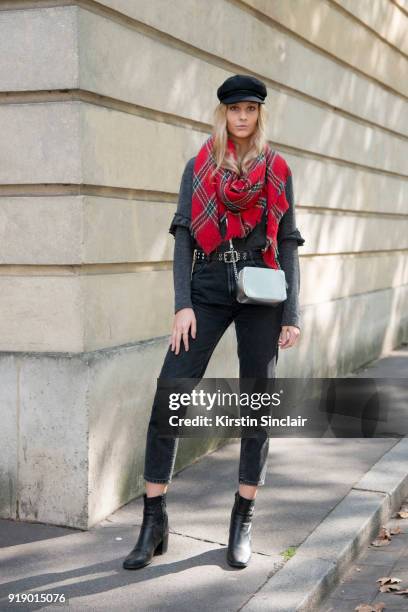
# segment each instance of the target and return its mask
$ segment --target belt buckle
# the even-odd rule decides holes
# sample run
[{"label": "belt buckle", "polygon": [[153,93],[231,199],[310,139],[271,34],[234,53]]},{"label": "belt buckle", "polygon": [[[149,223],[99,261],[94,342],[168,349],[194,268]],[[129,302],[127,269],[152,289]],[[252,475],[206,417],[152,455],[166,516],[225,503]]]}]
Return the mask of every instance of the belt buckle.
[{"label": "belt buckle", "polygon": [[[226,251],[225,251],[223,255],[224,259],[224,262],[229,263],[237,262],[239,259],[239,252],[233,249],[232,250]],[[228,255],[230,254],[235,258],[228,260],[227,258],[226,260],[226,255]]]}]

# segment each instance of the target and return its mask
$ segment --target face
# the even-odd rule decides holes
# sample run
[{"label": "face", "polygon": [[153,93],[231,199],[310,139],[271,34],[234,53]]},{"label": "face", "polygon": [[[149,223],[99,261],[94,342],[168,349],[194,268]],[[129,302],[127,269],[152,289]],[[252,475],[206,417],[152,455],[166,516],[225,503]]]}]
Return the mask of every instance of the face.
[{"label": "face", "polygon": [[256,128],[259,112],[259,103],[251,101],[243,101],[232,103],[227,105],[227,111],[226,115],[227,121],[227,130],[236,142],[245,142],[252,134]]}]

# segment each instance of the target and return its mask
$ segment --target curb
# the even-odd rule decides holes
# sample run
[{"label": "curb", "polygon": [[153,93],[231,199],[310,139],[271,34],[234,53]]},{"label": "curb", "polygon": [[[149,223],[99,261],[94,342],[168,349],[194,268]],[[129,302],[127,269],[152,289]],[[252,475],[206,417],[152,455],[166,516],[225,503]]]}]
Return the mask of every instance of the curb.
[{"label": "curb", "polygon": [[298,549],[295,556],[291,559],[259,589],[247,603],[240,608],[240,612],[315,612],[324,599],[339,582],[353,560],[370,542],[375,536],[379,528],[398,508],[408,493],[408,438],[403,438],[392,447],[352,488],[349,492],[305,540]]}]

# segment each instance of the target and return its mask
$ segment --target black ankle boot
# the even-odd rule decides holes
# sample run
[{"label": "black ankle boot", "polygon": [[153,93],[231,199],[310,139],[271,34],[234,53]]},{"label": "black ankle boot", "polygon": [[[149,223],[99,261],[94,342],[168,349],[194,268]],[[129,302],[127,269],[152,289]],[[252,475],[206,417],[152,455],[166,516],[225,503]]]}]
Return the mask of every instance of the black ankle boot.
[{"label": "black ankle boot", "polygon": [[155,497],[148,497],[144,492],[144,504],[143,521],[137,542],[132,550],[123,562],[123,568],[128,569],[139,569],[151,563],[154,555],[167,553],[169,532],[168,523],[168,517],[166,507],[166,493]]},{"label": "black ankle boot", "polygon": [[251,555],[251,529],[255,503],[255,499],[251,500],[241,497],[238,491],[235,494],[235,502],[232,510],[231,517],[227,557],[227,561],[231,566],[243,568],[248,565]]}]

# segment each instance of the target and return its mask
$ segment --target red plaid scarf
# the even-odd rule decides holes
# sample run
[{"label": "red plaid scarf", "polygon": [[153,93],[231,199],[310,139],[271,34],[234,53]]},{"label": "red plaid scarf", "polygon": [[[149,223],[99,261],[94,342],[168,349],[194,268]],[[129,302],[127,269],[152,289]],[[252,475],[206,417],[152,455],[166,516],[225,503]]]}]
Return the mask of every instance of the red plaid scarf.
[{"label": "red plaid scarf", "polygon": [[[277,235],[280,219],[289,207],[285,194],[285,186],[290,170],[285,160],[267,144],[263,152],[254,159],[246,176],[240,176],[227,168],[220,168],[211,181],[210,173],[217,167],[212,152],[214,137],[210,136],[202,146],[195,160],[193,174],[192,211],[190,230],[194,237],[205,252],[210,253],[223,242],[235,237],[246,237],[261,220],[266,205],[267,209],[266,246],[262,249],[264,262],[270,267],[279,269],[277,243]],[[236,159],[236,148],[232,140],[228,138],[227,146]],[[224,229],[224,236],[221,235],[220,226]]]}]

